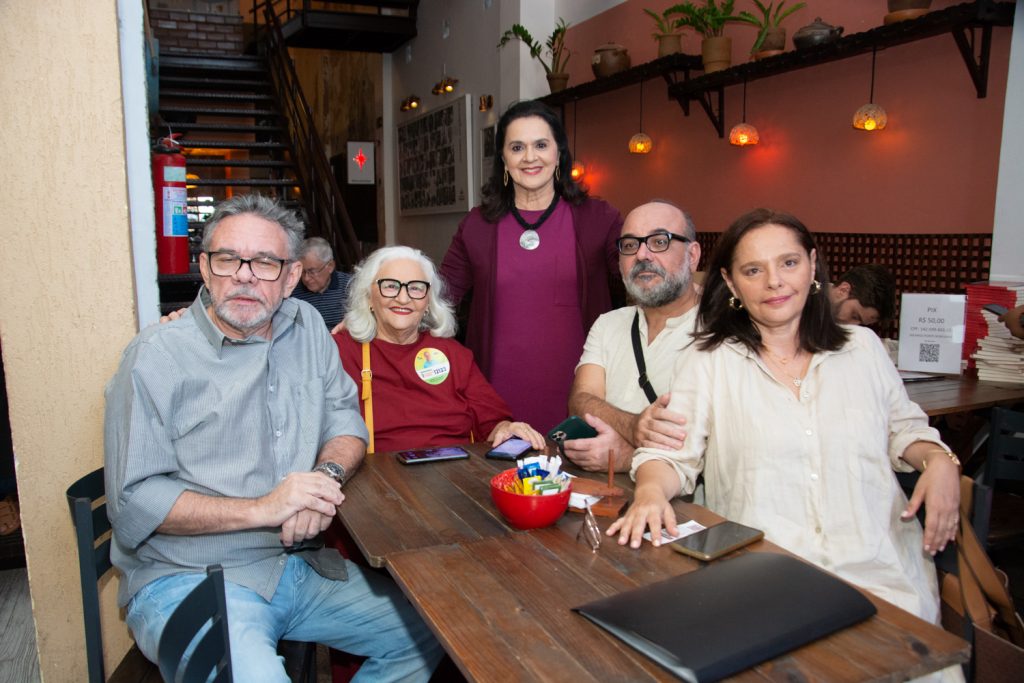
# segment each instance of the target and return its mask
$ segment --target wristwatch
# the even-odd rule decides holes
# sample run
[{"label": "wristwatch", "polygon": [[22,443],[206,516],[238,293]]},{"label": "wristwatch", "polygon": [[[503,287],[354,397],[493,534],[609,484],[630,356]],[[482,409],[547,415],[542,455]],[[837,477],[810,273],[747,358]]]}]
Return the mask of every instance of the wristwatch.
[{"label": "wristwatch", "polygon": [[331,461],[324,461],[315,467],[312,471],[323,473],[341,485],[344,484],[346,477],[346,470],[341,464]]},{"label": "wristwatch", "polygon": [[[952,451],[948,450],[941,450],[937,450],[937,449],[931,452],[942,453],[950,459],[954,465],[961,469],[961,462],[958,458]],[[922,459],[922,471],[927,470],[927,459]]]}]

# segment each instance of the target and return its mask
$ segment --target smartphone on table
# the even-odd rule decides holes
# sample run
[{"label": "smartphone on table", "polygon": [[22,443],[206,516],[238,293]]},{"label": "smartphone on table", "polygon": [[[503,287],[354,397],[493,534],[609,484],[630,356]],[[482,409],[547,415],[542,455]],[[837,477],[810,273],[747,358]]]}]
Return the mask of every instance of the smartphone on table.
[{"label": "smartphone on table", "polygon": [[494,447],[485,454],[486,457],[495,459],[515,461],[518,457],[533,449],[532,445],[527,441],[516,436],[512,436]]},{"label": "smartphone on table", "polygon": [[469,453],[465,450],[456,446],[450,446],[446,447],[440,447],[402,451],[398,452],[397,456],[400,462],[407,465],[417,464],[447,460],[464,459],[469,457]]},{"label": "smartphone on table", "polygon": [[1008,312],[1008,308],[999,304],[991,303],[990,304],[986,304],[982,307],[986,310],[1000,316],[1005,314]]},{"label": "smartphone on table", "polygon": [[550,430],[546,436],[557,443],[561,443],[568,440],[587,438],[592,438],[598,436],[598,432],[580,417],[574,415],[569,417]]},{"label": "smartphone on table", "polygon": [[711,561],[751,543],[762,539],[764,535],[763,531],[728,520],[670,543],[669,547],[676,551],[703,561]]}]

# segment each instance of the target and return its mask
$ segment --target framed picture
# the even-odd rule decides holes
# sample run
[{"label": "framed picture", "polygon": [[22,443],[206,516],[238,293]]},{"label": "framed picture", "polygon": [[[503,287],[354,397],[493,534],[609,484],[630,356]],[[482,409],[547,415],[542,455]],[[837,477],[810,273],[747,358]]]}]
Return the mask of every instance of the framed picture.
[{"label": "framed picture", "polygon": [[495,139],[496,126],[492,124],[480,130],[480,179],[479,186],[485,185],[491,175],[496,156]]},{"label": "framed picture", "polygon": [[471,175],[470,95],[464,95],[447,104],[420,115],[398,126],[397,142],[400,215],[412,215],[467,212],[475,203],[474,193],[470,182]]}]

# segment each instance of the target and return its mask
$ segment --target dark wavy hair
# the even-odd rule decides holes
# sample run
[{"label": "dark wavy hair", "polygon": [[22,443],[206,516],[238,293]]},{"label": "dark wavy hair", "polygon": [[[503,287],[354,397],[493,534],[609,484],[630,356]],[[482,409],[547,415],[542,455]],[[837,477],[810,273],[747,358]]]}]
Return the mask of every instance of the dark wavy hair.
[{"label": "dark wavy hair", "polygon": [[[730,290],[722,274],[722,269],[731,272],[736,248],[744,236],[755,229],[768,225],[782,226],[792,231],[808,255],[816,248],[812,235],[802,222],[789,214],[761,208],[749,212],[735,220],[719,238],[709,260],[706,278],[698,312],[698,333],[694,334],[700,350],[713,350],[727,340],[736,340],[756,353],[763,347],[759,331],[750,318],[746,309],[735,310],[729,306]],[[833,318],[829,299],[823,286],[822,291],[808,295],[801,317],[799,328],[799,347],[811,353],[837,350],[847,341],[848,333]],[[827,267],[820,251],[817,251],[815,277],[818,282],[828,283]]]},{"label": "dark wavy hair", "polygon": [[895,309],[896,287],[896,280],[891,271],[879,264],[866,264],[852,268],[833,284],[837,285],[845,282],[850,284],[850,298],[855,299],[864,307],[875,308],[879,313],[879,323],[884,322],[893,317]]},{"label": "dark wavy hair", "polygon": [[481,213],[488,222],[496,223],[514,207],[514,188],[511,182],[506,186],[504,182],[505,167],[502,158],[507,128],[512,121],[521,118],[536,116],[544,120],[551,128],[558,151],[558,173],[554,180],[555,192],[564,200],[574,205],[580,205],[587,197],[586,189],[571,178],[571,171],[573,163],[567,135],[562,123],[553,110],[538,100],[526,100],[511,105],[499,119],[495,134],[495,148],[497,159],[493,165],[491,174],[482,187]]}]

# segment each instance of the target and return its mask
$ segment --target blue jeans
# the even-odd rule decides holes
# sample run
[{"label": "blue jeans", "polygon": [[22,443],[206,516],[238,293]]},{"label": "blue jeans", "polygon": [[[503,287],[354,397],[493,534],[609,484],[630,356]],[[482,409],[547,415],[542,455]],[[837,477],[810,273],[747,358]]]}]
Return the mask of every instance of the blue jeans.
[{"label": "blue jeans", "polygon": [[[225,583],[233,674],[236,681],[288,681],[281,659],[275,651],[280,639],[321,643],[340,650],[367,657],[353,681],[427,681],[444,653],[427,627],[392,581],[347,561],[349,579],[343,582],[323,578],[298,557],[290,556],[277,590],[269,603],[253,591],[233,583]],[[141,651],[152,661],[157,661],[157,645],[165,624],[176,607],[205,575],[197,573],[184,573],[159,578],[144,586],[128,603],[126,620]]]}]

